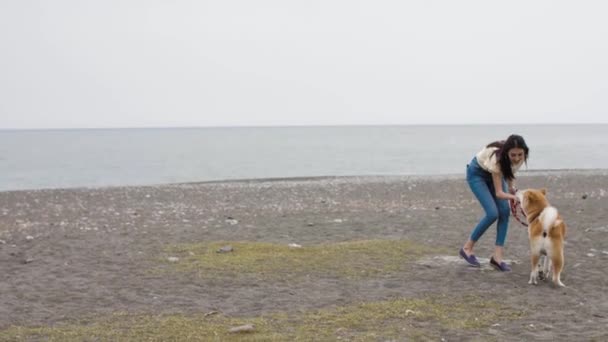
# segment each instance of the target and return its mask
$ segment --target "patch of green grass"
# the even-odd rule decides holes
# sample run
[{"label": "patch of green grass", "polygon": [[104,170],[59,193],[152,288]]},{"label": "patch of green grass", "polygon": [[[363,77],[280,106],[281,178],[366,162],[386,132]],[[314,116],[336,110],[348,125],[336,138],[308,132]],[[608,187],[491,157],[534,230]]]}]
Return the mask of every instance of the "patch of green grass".
[{"label": "patch of green grass", "polygon": [[[43,340],[48,341],[223,341],[300,341],[345,339],[351,341],[372,341],[396,338],[403,339],[424,340],[466,334],[468,330],[478,332],[496,323],[520,318],[525,314],[498,303],[472,296],[464,297],[447,297],[443,296],[418,299],[398,299],[360,304],[292,314],[280,313],[251,318],[233,318],[220,315],[204,315],[186,316],[180,315],[158,316],[119,314],[92,321],[46,327],[13,327],[0,331],[0,340],[15,341]],[[255,331],[246,333],[229,333],[229,328],[252,323]]]},{"label": "patch of green grass", "polygon": [[[318,245],[295,248],[284,245],[256,242],[219,242],[173,245],[164,250],[168,255],[177,256],[181,259],[174,263],[167,262],[174,270],[191,272],[197,270],[208,276],[253,274],[257,277],[266,278],[304,276],[319,274],[330,274],[343,277],[364,277],[401,270],[405,263],[425,255],[439,253],[438,249],[403,240],[364,240],[357,241]],[[217,249],[230,244],[234,251],[227,253],[217,253]]]}]

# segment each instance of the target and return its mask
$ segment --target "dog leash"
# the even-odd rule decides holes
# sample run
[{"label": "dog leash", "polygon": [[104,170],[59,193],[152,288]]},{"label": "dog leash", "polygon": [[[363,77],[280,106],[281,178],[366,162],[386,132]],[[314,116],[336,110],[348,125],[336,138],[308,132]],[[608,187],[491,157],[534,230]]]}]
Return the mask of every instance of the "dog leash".
[{"label": "dog leash", "polygon": [[[527,227],[528,227],[528,225],[525,219],[526,215],[525,213],[518,202],[513,200],[509,200],[510,204],[511,211],[513,216],[522,226]],[[524,219],[521,219],[518,214],[518,210],[519,208],[519,212],[523,217]]]}]

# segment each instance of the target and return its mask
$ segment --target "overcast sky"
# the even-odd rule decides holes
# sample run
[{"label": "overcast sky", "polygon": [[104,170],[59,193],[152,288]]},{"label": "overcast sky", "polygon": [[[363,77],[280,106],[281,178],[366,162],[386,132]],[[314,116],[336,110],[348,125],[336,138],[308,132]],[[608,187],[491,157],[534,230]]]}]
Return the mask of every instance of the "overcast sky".
[{"label": "overcast sky", "polygon": [[249,0],[182,1],[142,0],[0,0],[0,128],[56,128],[101,127],[396,124],[547,123],[608,123],[608,3],[604,1],[459,1]]}]

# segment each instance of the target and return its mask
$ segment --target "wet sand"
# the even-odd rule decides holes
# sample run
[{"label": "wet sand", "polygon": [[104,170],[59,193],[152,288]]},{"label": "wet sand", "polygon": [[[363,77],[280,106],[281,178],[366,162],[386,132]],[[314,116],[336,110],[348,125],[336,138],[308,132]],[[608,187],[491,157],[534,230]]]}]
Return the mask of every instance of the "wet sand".
[{"label": "wet sand", "polygon": [[[547,187],[549,201],[559,209],[568,226],[563,281],[568,287],[556,288],[547,283],[536,286],[528,285],[529,267],[526,229],[511,219],[505,257],[514,264],[512,273],[498,273],[485,265],[480,269],[469,268],[456,255],[482,213],[461,175],[430,177],[353,177],[238,181],[154,186],[0,192],[0,328],[59,324],[82,316],[111,314],[116,312],[193,314],[217,311],[230,316],[257,316],[272,312],[314,309],[399,297],[418,297],[429,294],[455,296],[473,294],[500,302],[526,313],[525,318],[501,322],[489,329],[458,333],[456,340],[605,340],[608,336],[608,275],[608,171],[565,171],[523,172],[518,179],[518,188]],[[166,254],[166,246],[180,243],[214,241],[251,241],[308,246],[326,243],[370,239],[405,239],[451,251],[415,261],[405,272],[361,280],[317,279],[295,283],[276,281],[252,285],[246,280],[219,281],[192,275],[168,276],[150,272]],[[492,253],[495,230],[491,227],[476,248],[477,257],[486,258]]]}]

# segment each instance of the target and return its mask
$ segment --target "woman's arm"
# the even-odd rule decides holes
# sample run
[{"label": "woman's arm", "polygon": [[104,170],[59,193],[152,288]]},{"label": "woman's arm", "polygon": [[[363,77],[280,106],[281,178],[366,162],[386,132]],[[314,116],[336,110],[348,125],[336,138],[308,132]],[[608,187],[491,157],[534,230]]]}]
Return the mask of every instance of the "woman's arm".
[{"label": "woman's arm", "polygon": [[504,192],[502,186],[502,174],[500,173],[492,173],[492,177],[495,190],[496,197],[500,199],[517,200],[516,196],[512,194]]},{"label": "woman's arm", "polygon": [[513,180],[509,180],[507,181],[508,185],[508,190],[510,194],[515,194],[516,189]]}]

